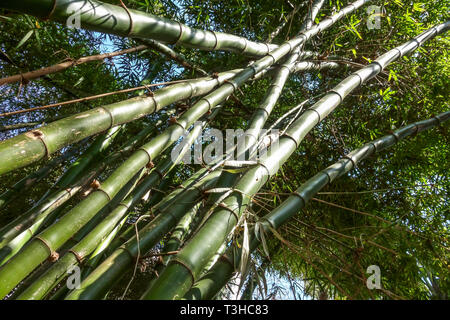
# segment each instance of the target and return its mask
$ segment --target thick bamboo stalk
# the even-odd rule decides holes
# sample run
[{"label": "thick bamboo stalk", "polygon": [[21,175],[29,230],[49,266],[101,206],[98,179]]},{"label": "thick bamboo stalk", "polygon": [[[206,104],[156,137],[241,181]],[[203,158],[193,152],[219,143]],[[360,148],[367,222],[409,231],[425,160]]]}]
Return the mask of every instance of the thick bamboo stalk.
[{"label": "thick bamboo stalk", "polygon": [[307,30],[311,28],[313,26],[314,22],[315,19],[319,11],[323,5],[325,1],[326,0],[315,0],[312,4],[310,10],[309,10],[302,27],[303,28]]},{"label": "thick bamboo stalk", "polygon": [[[51,291],[66,275],[67,270],[72,266],[76,265],[84,261],[93,251],[97,249],[101,242],[106,240],[116,227],[121,220],[126,216],[128,211],[137,203],[148,190],[152,186],[159,180],[159,174],[149,174],[127,198],[120,202],[118,206],[99,224],[77,244],[73,247],[60,259],[54,264],[36,281],[21,294],[17,299],[41,299]],[[98,250],[100,252],[105,248],[102,248]]]},{"label": "thick bamboo stalk", "polygon": [[[11,239],[33,224],[39,218],[41,223],[50,213],[68,200],[80,190],[82,186],[95,176],[92,174],[99,170],[90,171],[88,175],[84,174],[88,165],[96,158],[106,151],[122,127],[118,126],[109,130],[104,134],[96,138],[89,148],[74,162],[70,166],[58,180],[40,199],[35,206],[17,218],[0,230],[0,249]],[[73,185],[79,179],[81,183]]]},{"label": "thick bamboo stalk", "polygon": [[[181,150],[180,155],[176,160],[171,158],[166,159],[159,164],[153,171],[138,187],[129,197],[119,204],[117,208],[110,213],[108,217],[115,217],[112,224],[108,218],[101,223],[90,232],[82,241],[68,252],[73,254],[76,260],[80,261],[93,251],[103,237],[112,231],[111,229],[118,223],[117,219],[122,219],[126,212],[138,202],[149,189],[159,183],[166,173],[172,169],[182,158],[182,155],[187,152],[191,145],[201,132],[203,124],[195,126],[186,138],[186,143],[183,149]],[[62,268],[58,266],[53,269],[56,271],[46,273],[43,280],[32,287],[39,288],[40,293],[46,292],[52,288],[48,287],[52,279],[59,279],[54,272],[61,272]],[[66,258],[62,264],[67,263],[74,260],[73,258]],[[33,295],[34,298],[38,297]]]},{"label": "thick bamboo stalk", "polygon": [[[358,163],[372,155],[391,147],[403,139],[442,124],[450,119],[450,110],[432,118],[416,122],[401,128],[390,134],[368,143],[350,153],[334,164],[323,170],[308,180],[301,186],[289,197],[282,204],[259,220],[260,228],[258,231],[263,230],[267,233],[271,233],[271,229],[277,229],[298,213],[322,188],[347,172],[354,169]],[[183,298],[190,300],[197,299],[212,299],[227,282],[231,277],[235,269],[235,266],[239,264],[240,254],[234,255],[231,249],[211,268],[211,270],[197,282],[193,286]],[[260,243],[261,236],[253,230],[250,234],[252,235],[251,246],[252,251],[256,249]]]},{"label": "thick bamboo stalk", "polygon": [[72,67],[89,62],[96,61],[101,61],[105,59],[110,58],[121,55],[135,52],[144,50],[148,48],[148,47],[144,45],[139,46],[114,52],[95,55],[88,56],[75,59],[70,59],[66,61],[47,67],[36,70],[23,73],[15,75],[0,79],[0,86],[3,85],[20,81],[23,83],[27,83],[31,80],[39,78],[43,76],[63,71],[71,67]]},{"label": "thick bamboo stalk", "polygon": [[[260,161],[259,165],[249,170],[239,181],[234,188],[234,192],[222,202],[221,207],[215,210],[197,233],[171,261],[168,266],[143,297],[149,299],[171,299],[182,297],[198,277],[199,273],[211,257],[217,250],[237,223],[242,213],[250,202],[250,197],[256,193],[291,155],[309,131],[335,109],[349,93],[364,82],[374,77],[388,64],[401,56],[414,50],[427,40],[440,33],[444,32],[450,28],[450,21],[431,28],[403,45],[391,50],[366,67],[349,76],[314,105],[303,113],[301,117],[294,122],[279,139],[279,147],[266,158]],[[178,285],[170,285],[174,283]]]},{"label": "thick bamboo stalk", "polygon": [[111,285],[123,275],[125,270],[133,264],[140,253],[146,252],[150,249],[168,232],[174,227],[190,208],[196,204],[204,191],[210,188],[215,184],[220,172],[213,172],[209,174],[201,181],[196,183],[197,178],[207,170],[203,169],[186,181],[176,194],[178,196],[167,196],[168,200],[159,202],[164,204],[151,211],[158,215],[143,228],[139,232],[139,243],[136,237],[132,238],[119,248],[96,268],[81,284],[81,288],[73,290],[65,299],[97,299],[102,297],[107,292]]},{"label": "thick bamboo stalk", "polygon": [[263,43],[258,43],[239,36],[220,32],[209,31],[191,28],[179,22],[166,19],[147,13],[123,7],[94,0],[87,1],[83,0],[24,0],[20,1],[4,0],[0,5],[4,9],[14,10],[41,18],[65,23],[74,21],[79,21],[82,28],[122,36],[157,40],[166,43],[188,46],[204,50],[218,50],[231,51],[254,56],[264,56],[277,46]]},{"label": "thick bamboo stalk", "polygon": [[22,193],[32,186],[37,182],[46,177],[51,171],[55,167],[65,161],[73,155],[74,155],[76,150],[72,148],[72,150],[66,152],[60,156],[54,159],[49,162],[44,166],[35,172],[28,175],[16,183],[6,191],[0,195],[0,208],[4,206],[14,199],[20,191]]},{"label": "thick bamboo stalk", "polygon": [[70,116],[4,141],[0,142],[0,175],[37,161],[51,154],[65,146],[79,141],[89,136],[102,132],[120,124],[132,121],[157,111],[168,105],[181,100],[206,94],[214,88],[235,75],[237,70],[221,73],[215,78],[204,78],[188,81],[163,88],[147,95],[140,96],[90,110]]}]

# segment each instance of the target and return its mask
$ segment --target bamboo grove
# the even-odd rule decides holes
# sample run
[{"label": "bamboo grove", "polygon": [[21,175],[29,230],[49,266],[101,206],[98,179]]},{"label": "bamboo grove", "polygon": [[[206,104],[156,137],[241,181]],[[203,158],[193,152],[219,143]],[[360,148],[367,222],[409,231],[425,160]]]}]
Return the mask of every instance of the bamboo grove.
[{"label": "bamboo grove", "polygon": [[[5,0],[0,5],[2,39],[0,88],[6,97],[0,108],[0,297],[6,299],[196,299],[268,297],[268,273],[288,281],[294,299],[300,290],[312,298],[445,298],[448,279],[448,142],[445,128],[449,119],[447,50],[450,21],[446,21],[446,6],[438,1],[427,4],[362,0],[352,1],[326,0],[283,2],[258,1],[247,5],[203,0],[161,1]],[[204,139],[215,129],[243,129],[243,144],[220,144],[217,138]],[[386,279],[376,293],[366,287],[367,266],[381,263]],[[90,47],[107,43],[117,49],[99,53]],[[81,270],[78,287],[68,286],[75,270]],[[12,35],[26,25],[31,29],[18,40]],[[266,152],[262,158],[253,158],[262,147]],[[377,28],[368,28],[373,19],[379,19]],[[191,164],[191,152],[201,157]],[[303,289],[296,288],[292,281],[303,283]],[[370,15],[380,8],[381,14]]]}]

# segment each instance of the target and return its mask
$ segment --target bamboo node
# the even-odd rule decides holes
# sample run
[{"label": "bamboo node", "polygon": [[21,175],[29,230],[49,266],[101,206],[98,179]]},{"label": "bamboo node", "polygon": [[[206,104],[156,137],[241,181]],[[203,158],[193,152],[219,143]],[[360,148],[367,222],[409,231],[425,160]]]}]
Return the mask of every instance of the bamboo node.
[{"label": "bamboo node", "polygon": [[439,116],[435,115],[434,114],[432,118],[437,120],[438,122],[438,126],[441,126],[443,122],[440,118]]},{"label": "bamboo node", "polygon": [[90,185],[94,190],[98,190],[96,189],[100,188],[100,182],[98,180],[94,179],[91,183]]},{"label": "bamboo node", "polygon": [[228,80],[224,80],[224,83],[227,83],[233,86],[233,92],[237,90],[238,88],[238,86],[233,82],[227,79]]},{"label": "bamboo node", "polygon": [[239,221],[239,217],[237,213],[232,209],[228,207],[225,203],[222,202],[218,204],[218,207],[220,207],[228,211],[229,212],[235,217],[236,221]]},{"label": "bamboo node", "polygon": [[155,167],[154,163],[152,162],[154,161],[149,161],[146,166],[147,169],[151,169]]},{"label": "bamboo node", "polygon": [[215,43],[212,49],[213,50],[217,50],[217,47],[219,43],[216,33],[213,31],[209,31],[214,35],[215,39]]},{"label": "bamboo node", "polygon": [[184,24],[182,24],[178,21],[176,21],[178,24],[180,28],[180,33],[178,37],[174,43],[173,44],[173,45],[177,45],[179,41],[180,41],[182,37],[184,32],[183,25]]},{"label": "bamboo node", "polygon": [[190,275],[192,279],[192,283],[195,283],[196,281],[195,275],[194,274],[191,268],[185,262],[181,261],[175,257],[169,261],[171,262],[169,263],[175,263],[180,265],[186,269]]},{"label": "bamboo node", "polygon": [[48,258],[48,261],[52,262],[56,262],[59,258],[59,254],[55,251],[53,251]]},{"label": "bamboo node", "polygon": [[401,140],[397,133],[391,130],[390,132],[389,130],[389,134],[393,135],[396,141],[397,142]]}]

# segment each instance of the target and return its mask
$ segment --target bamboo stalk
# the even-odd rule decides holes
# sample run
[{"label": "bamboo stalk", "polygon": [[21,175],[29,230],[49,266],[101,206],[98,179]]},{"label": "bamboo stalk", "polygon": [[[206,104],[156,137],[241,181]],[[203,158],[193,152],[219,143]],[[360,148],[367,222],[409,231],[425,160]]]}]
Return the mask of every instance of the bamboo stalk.
[{"label": "bamboo stalk", "polygon": [[27,83],[31,80],[39,78],[43,76],[63,71],[71,67],[72,67],[89,62],[95,61],[99,61],[121,55],[135,52],[144,50],[148,48],[148,47],[144,45],[139,46],[114,52],[95,55],[88,56],[75,59],[70,59],[67,61],[63,62],[47,67],[15,75],[0,79],[0,86],[3,85],[20,81],[23,83]]},{"label": "bamboo stalk", "polygon": [[148,95],[140,96],[90,110],[70,116],[4,141],[0,142],[0,175],[13,170],[30,164],[50,155],[64,146],[77,142],[87,137],[104,131],[121,124],[132,121],[153,113],[172,103],[185,99],[206,94],[215,87],[234,76],[238,71],[221,72],[217,78],[204,78],[188,81],[163,88]]},{"label": "bamboo stalk", "polygon": [[161,53],[167,57],[175,61],[184,67],[192,70],[208,78],[209,74],[194,63],[188,61],[182,54],[178,53],[169,47],[159,42],[154,40],[142,39],[136,39],[137,41],[142,43],[149,47]]},{"label": "bamboo stalk", "polygon": [[[307,181],[279,206],[259,220],[259,226],[258,233],[254,230],[250,233],[252,237],[251,246],[251,251],[255,250],[260,243],[260,232],[270,233],[272,229],[277,229],[286,223],[300,211],[325,185],[329,184],[349,171],[354,169],[358,163],[372,155],[391,147],[403,139],[442,124],[450,119],[450,110],[432,118],[416,122],[401,128],[390,134],[370,142],[351,152],[336,163],[321,171]],[[239,264],[240,254],[234,254],[230,248],[227,253],[216,263],[210,271],[197,282],[193,286],[186,294],[183,298],[188,300],[201,299],[212,299],[228,281],[231,277],[235,269],[235,266]]]},{"label": "bamboo stalk", "polygon": [[168,195],[167,200],[163,200],[159,203],[163,204],[152,210],[157,216],[139,231],[139,240],[138,242],[136,236],[132,238],[114,252],[105,260],[81,283],[81,287],[72,291],[65,299],[97,299],[105,295],[110,286],[122,276],[127,268],[134,263],[140,252],[144,253],[150,249],[168,232],[174,227],[185,214],[187,210],[196,204],[204,191],[208,189],[214,185],[220,173],[221,172],[213,172],[209,174],[200,182],[195,182],[198,178],[207,169],[203,169],[183,183],[183,186],[175,191],[176,196]]},{"label": "bamboo stalk", "polygon": [[[122,127],[119,126],[109,129],[108,132],[96,138],[89,148],[74,162],[70,166],[58,180],[40,199],[35,206],[17,218],[0,230],[0,249],[13,238],[30,226],[39,218],[41,223],[45,217],[58,207],[68,200],[80,190],[83,185],[93,178],[98,170],[91,170],[87,176],[84,172],[89,164],[97,157],[107,150]],[[82,181],[80,183],[73,185],[78,180]],[[79,179],[83,176],[83,179]]]},{"label": "bamboo stalk", "polygon": [[219,50],[230,51],[253,56],[264,56],[277,46],[250,41],[245,38],[226,33],[202,30],[191,28],[179,22],[166,19],[147,13],[123,7],[94,0],[87,1],[83,0],[26,0],[20,1],[4,0],[0,5],[4,9],[14,10],[44,19],[67,23],[78,18],[82,28],[122,36],[157,40],[166,43],[188,46],[204,50]]},{"label": "bamboo stalk", "polygon": [[[377,59],[373,63],[349,76],[314,105],[303,113],[285,132],[279,140],[279,147],[259,163],[259,165],[249,170],[238,182],[234,188],[234,192],[223,201],[220,207],[213,212],[203,226],[182,250],[174,257],[158,279],[143,297],[147,299],[172,299],[176,297],[182,297],[189,289],[198,276],[204,266],[234,228],[242,213],[250,202],[251,196],[255,194],[290,156],[309,131],[335,109],[349,93],[364,82],[374,77],[388,64],[401,56],[414,50],[427,40],[449,29],[450,21],[436,26],[424,32],[410,41],[388,52]],[[178,284],[172,287],[173,282]]]},{"label": "bamboo stalk", "polygon": [[[182,159],[182,155],[189,149],[191,145],[200,133],[202,129],[202,125],[196,125],[187,137],[187,142],[183,149],[181,150],[180,155],[174,162],[171,158],[169,158],[159,164],[150,175],[148,179],[144,180],[146,183],[140,185],[138,191],[121,203],[118,208],[114,210],[111,214],[118,217],[120,220],[130,207],[135,205],[136,201],[140,200],[150,187],[152,187],[162,179],[166,172],[172,169],[174,165]],[[81,260],[95,248],[88,247],[91,249],[88,253],[83,252],[79,252],[79,247],[72,248],[72,252],[76,259]],[[112,231],[110,229],[102,232],[103,224],[100,224],[100,230],[96,230],[94,233],[96,238]],[[43,232],[52,235],[55,237],[59,237],[58,233],[48,231],[48,229]],[[99,244],[88,237],[89,244],[90,246]],[[45,288],[45,284],[50,282],[47,280],[43,281],[43,283],[37,287]],[[54,274],[49,278],[54,279]],[[56,268],[58,272],[62,270],[57,268]],[[105,188],[105,182],[102,187]],[[86,245],[83,241],[83,245],[86,246]],[[92,216],[92,213],[88,214]],[[66,221],[73,220],[71,219]]]}]

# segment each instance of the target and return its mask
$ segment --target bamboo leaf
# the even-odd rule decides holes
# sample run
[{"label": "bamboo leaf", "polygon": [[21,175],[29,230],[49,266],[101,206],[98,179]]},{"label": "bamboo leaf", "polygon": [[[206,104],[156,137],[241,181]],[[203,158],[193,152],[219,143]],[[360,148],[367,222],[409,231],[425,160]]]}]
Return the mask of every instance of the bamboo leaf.
[{"label": "bamboo leaf", "polygon": [[18,49],[33,35],[34,31],[35,30],[31,30],[27,32],[27,34],[23,37],[15,48],[16,49]]}]

